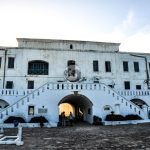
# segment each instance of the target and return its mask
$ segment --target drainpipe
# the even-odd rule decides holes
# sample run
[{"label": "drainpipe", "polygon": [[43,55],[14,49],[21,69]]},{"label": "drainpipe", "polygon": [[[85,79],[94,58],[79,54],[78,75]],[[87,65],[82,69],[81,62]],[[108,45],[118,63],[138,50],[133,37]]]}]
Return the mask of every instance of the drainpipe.
[{"label": "drainpipe", "polygon": [[3,77],[3,90],[5,87],[5,83],[6,69],[6,62],[7,54],[7,50],[5,49],[0,49],[2,51],[4,51],[4,64]]},{"label": "drainpipe", "polygon": [[150,86],[149,81],[150,83],[149,79],[149,75],[147,63],[148,63],[146,56],[137,55],[133,54],[130,54],[131,56],[144,58],[145,62],[146,70],[146,80],[145,81],[147,84],[148,89],[150,89]]}]

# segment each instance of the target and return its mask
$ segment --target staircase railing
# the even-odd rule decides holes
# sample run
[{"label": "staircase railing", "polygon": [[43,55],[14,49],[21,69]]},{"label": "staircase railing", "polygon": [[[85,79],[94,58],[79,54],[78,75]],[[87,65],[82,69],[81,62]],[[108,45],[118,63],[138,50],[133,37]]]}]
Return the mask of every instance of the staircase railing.
[{"label": "staircase railing", "polygon": [[47,88],[50,82],[48,82],[44,84],[38,88],[32,91],[30,92],[32,93],[27,93],[27,95],[26,95],[12,104],[0,111],[0,119],[3,119],[3,114],[5,111],[7,116],[8,115],[8,111],[10,108],[12,113],[13,111],[13,106],[17,105],[17,104],[26,98],[27,98],[27,102],[28,101],[30,100],[28,98],[32,95],[34,98],[34,94],[36,91],[39,96],[39,91],[41,88],[42,90],[44,86],[47,85]]},{"label": "staircase railing", "polygon": [[[144,110],[137,105],[135,104],[131,101],[127,99],[123,96],[121,95],[116,91],[112,88],[103,83],[100,83],[103,85],[109,89],[109,90],[113,91],[113,95],[112,93],[113,97],[115,96],[114,93],[118,96],[120,96],[116,98],[118,99],[116,100],[119,100],[119,97],[121,97],[121,101],[125,100],[126,102],[127,103],[128,103],[133,106],[134,106],[134,108],[137,108],[139,110],[138,115],[142,116],[141,115],[141,111],[142,112],[144,116]],[[132,106],[131,109],[133,109]],[[134,110],[138,111],[136,109]],[[143,115],[142,118],[144,117]]]},{"label": "staircase railing", "polygon": [[29,102],[29,98],[31,95],[33,99],[36,94],[39,95],[41,94],[39,92],[41,89],[43,93],[45,89],[44,87],[46,86],[47,90],[49,89],[52,90],[101,90],[106,91],[106,87],[107,88],[108,94],[112,94],[112,97],[115,97],[115,95],[117,100],[121,99],[121,104],[124,100],[131,105],[132,108],[134,105],[134,109],[137,114],[137,111],[140,116],[142,115],[141,112],[144,114],[144,111],[140,107],[136,105],[132,102],[128,100],[124,97],[122,95],[118,94],[118,92],[108,86],[103,83],[57,83],[47,82],[38,88],[32,91],[26,95],[9,106],[4,109],[0,111],[0,119],[2,119],[5,117],[2,115],[8,116],[8,110],[11,110],[9,111],[14,112],[13,106],[14,108],[15,104],[18,108],[19,102],[23,101],[22,102],[23,105],[24,103],[25,98],[27,102]]}]

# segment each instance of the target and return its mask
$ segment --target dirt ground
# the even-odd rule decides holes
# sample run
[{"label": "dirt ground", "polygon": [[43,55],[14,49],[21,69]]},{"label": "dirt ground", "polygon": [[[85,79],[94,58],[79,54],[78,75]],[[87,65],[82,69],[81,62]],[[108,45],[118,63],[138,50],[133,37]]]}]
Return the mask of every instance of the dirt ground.
[{"label": "dirt ground", "polygon": [[[98,150],[96,149],[103,150],[150,150],[150,124],[139,124],[137,125],[130,125],[108,126],[101,126],[85,125],[81,125],[70,127],[44,128],[23,128],[23,138],[24,144],[23,146],[9,145],[0,145],[0,150],[64,150]],[[17,131],[16,129],[5,129],[5,135],[15,135]]]}]

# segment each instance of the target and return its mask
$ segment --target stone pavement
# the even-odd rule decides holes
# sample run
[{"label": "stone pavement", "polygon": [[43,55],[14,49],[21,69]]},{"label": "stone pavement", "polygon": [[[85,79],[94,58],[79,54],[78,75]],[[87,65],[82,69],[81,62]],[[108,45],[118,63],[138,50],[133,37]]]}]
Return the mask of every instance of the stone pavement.
[{"label": "stone pavement", "polygon": [[[23,128],[23,138],[24,144],[23,146],[9,145],[0,145],[0,150],[99,150],[134,150],[150,150],[150,124],[140,124],[136,125],[130,125],[108,126],[97,126],[87,125],[68,127],[46,128]],[[14,135],[17,133],[17,129],[4,129],[6,135]]]}]

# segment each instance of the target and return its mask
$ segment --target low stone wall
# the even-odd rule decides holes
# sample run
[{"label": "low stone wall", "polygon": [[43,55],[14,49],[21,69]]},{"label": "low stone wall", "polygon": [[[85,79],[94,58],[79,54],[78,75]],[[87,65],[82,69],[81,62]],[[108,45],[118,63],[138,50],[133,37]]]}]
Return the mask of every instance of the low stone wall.
[{"label": "low stone wall", "polygon": [[[20,123],[22,127],[32,128],[33,127],[40,127],[40,124],[38,123]],[[14,124],[12,123],[6,123],[4,124],[0,124],[0,127],[7,128],[14,128]],[[57,125],[58,124],[50,123],[52,124],[48,123],[44,123],[44,127],[56,127]]]},{"label": "low stone wall", "polygon": [[121,121],[105,121],[103,122],[105,126],[106,125],[117,125],[130,124],[135,124],[146,123],[150,122],[150,120],[148,119],[146,120],[135,120]]}]

